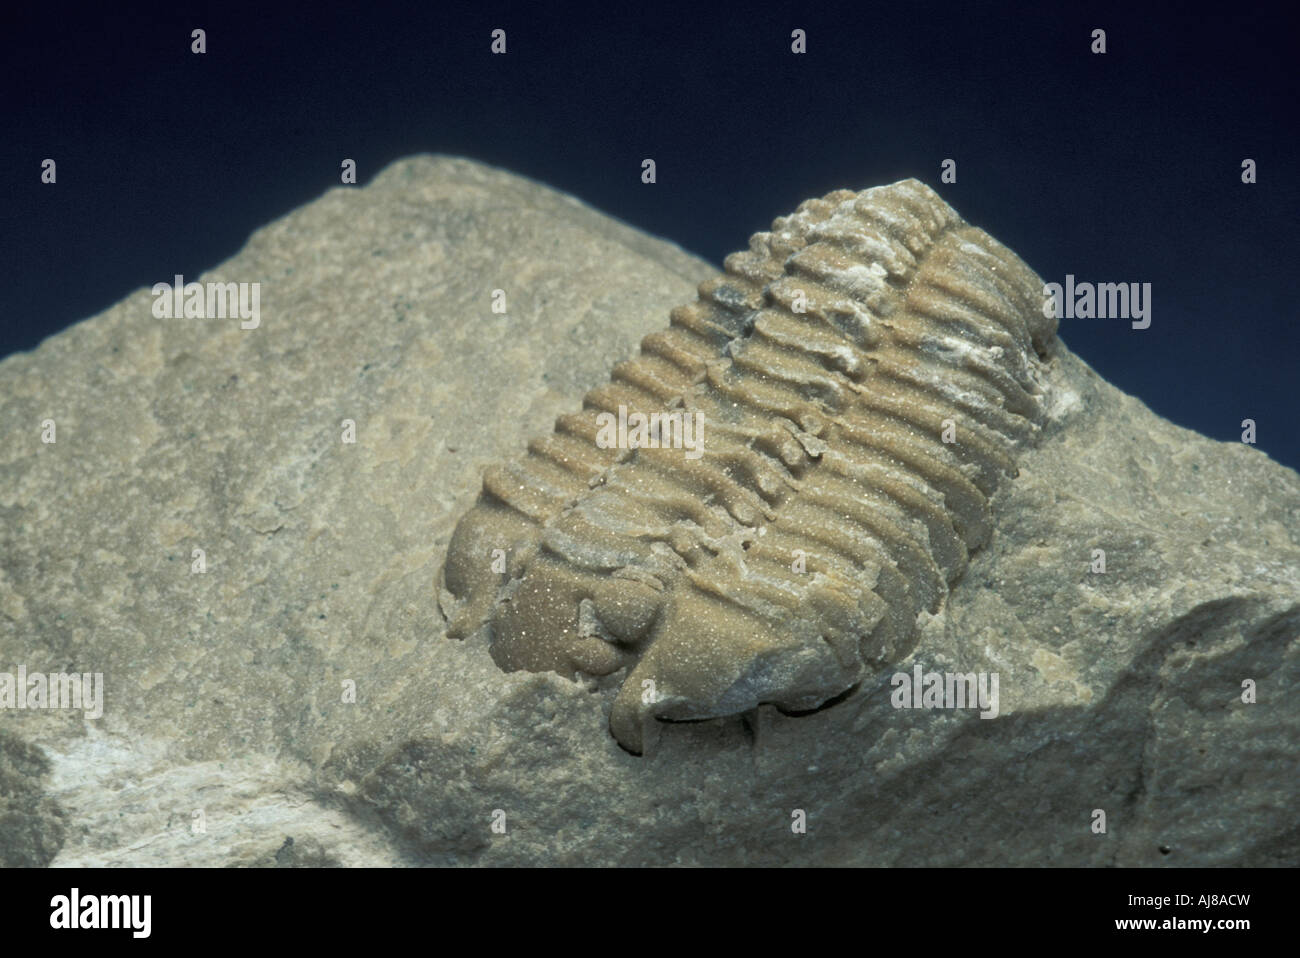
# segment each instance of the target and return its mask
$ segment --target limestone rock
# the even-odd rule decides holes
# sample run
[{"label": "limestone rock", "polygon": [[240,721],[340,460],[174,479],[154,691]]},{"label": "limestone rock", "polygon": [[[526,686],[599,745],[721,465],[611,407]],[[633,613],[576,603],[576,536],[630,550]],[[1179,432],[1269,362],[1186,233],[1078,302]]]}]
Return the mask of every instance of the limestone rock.
[{"label": "limestone rock", "polygon": [[[72,709],[7,711],[0,746],[0,846],[5,864],[1223,864],[1300,864],[1294,800],[1300,727],[1296,636],[1300,635],[1300,477],[1250,447],[1214,442],[1170,424],[1104,382],[1064,347],[1051,363],[1051,425],[996,497],[997,528],[899,670],[998,673],[1000,713],[892,708],[890,675],[838,705],[799,719],[772,712],[673,727],[646,758],[625,755],[605,730],[613,688],[542,673],[501,673],[480,642],[448,640],[433,588],[455,519],[475,500],[484,464],[516,453],[693,293],[712,267],[537,184],[457,158],[417,157],[393,165],[363,190],[338,189],[256,233],[238,255],[199,280],[261,283],[261,325],[244,330],[237,319],[155,319],[148,289],[0,365],[0,671],[103,673],[103,717]],[[1094,809],[1106,811],[1106,833],[1093,833]],[[42,443],[43,421],[54,420],[56,442]]]}]

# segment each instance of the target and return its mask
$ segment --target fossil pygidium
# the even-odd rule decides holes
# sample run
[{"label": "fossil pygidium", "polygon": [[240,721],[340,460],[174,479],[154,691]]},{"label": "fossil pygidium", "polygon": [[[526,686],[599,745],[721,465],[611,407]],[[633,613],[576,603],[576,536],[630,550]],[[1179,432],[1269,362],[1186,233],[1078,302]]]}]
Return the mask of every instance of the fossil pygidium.
[{"label": "fossil pygidium", "polygon": [[[643,339],[639,357],[613,367],[610,382],[587,393],[582,411],[560,417],[552,434],[529,443],[527,456],[489,468],[478,503],[457,524],[443,569],[443,597],[453,637],[488,628],[493,658],[502,669],[602,675],[628,670],[610,711],[610,731],[627,750],[641,753],[647,720],[725,717],[771,702],[784,711],[813,710],[911,651],[921,611],[935,612],[992,530],[989,499],[1002,478],[1015,474],[1015,448],[1032,439],[1042,423],[1041,370],[1055,343],[1055,320],[1044,317],[1042,281],[1012,252],[963,220],[928,187],[910,180],[857,193],[842,190],[805,203],[727,259],[724,274],[700,285],[698,301],[672,310],[670,326]],[[634,430],[631,450],[607,441],[614,416],[627,435],[628,411],[663,414],[663,425],[699,423],[695,451]]]}]

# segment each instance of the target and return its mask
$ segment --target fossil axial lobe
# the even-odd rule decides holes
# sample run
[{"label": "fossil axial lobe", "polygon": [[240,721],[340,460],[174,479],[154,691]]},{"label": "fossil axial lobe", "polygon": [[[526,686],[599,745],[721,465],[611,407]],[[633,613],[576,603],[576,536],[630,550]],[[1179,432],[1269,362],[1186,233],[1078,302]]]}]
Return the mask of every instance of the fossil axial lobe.
[{"label": "fossil axial lobe", "polygon": [[[1055,320],[1043,316],[1043,283],[1014,253],[963,220],[928,186],[909,180],[860,192],[840,191],[806,202],[725,262],[725,274],[701,284],[697,302],[672,310],[670,328],[644,338],[638,358],[614,366],[610,382],[587,393],[581,412],[559,417],[553,434],[530,442],[527,457],[488,468],[479,501],[459,522],[447,552],[441,597],[455,637],[488,628],[492,657],[502,669],[602,675],[629,669],[610,713],[611,732],[625,749],[640,754],[647,720],[726,717],[768,702],[788,712],[815,708],[912,651],[919,612],[934,612],[992,530],[989,499],[1002,477],[1015,474],[1014,449],[1035,435],[1043,416],[1039,373],[1055,342]],[[598,415],[676,413],[702,424],[702,455],[653,440],[642,449],[601,448]]]}]

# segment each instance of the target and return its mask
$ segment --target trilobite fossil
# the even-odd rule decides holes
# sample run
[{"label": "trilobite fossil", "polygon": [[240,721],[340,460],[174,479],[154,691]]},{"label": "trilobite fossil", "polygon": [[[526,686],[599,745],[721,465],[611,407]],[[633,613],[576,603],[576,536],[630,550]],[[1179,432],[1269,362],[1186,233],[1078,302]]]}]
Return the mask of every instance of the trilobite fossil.
[{"label": "trilobite fossil", "polygon": [[[925,184],[909,180],[860,192],[840,191],[806,202],[725,260],[725,274],[700,284],[698,301],[672,310],[668,329],[645,337],[638,357],[614,366],[610,381],[585,395],[582,411],[559,417],[553,434],[530,442],[527,456],[488,468],[478,502],[456,526],[444,564],[441,597],[454,638],[487,628],[492,656],[501,669],[606,675],[628,669],[610,713],[610,730],[625,750],[641,753],[647,721],[721,718],[770,702],[787,713],[816,709],[912,651],[920,612],[935,613],[993,527],[988,500],[1003,477],[1014,476],[1016,447],[1033,440],[1043,421],[1042,371],[1055,343],[1055,320],[1043,314],[1043,283],[1016,255],[962,218]],[[505,572],[493,563],[494,550],[505,551]]]}]

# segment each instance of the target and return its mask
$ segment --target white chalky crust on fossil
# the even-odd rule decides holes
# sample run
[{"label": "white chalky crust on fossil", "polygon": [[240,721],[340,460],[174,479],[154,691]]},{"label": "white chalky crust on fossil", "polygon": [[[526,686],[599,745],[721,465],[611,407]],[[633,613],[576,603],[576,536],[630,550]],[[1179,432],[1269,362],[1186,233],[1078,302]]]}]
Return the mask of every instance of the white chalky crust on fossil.
[{"label": "white chalky crust on fossil", "polygon": [[[734,715],[768,702],[792,713],[816,708],[911,652],[921,611],[935,612],[993,529],[988,500],[1003,477],[1015,474],[1014,450],[1036,435],[1043,417],[1041,363],[1053,350],[1056,322],[1042,315],[1043,283],[1014,253],[963,220],[925,184],[911,180],[859,192],[839,191],[804,203],[725,261],[725,274],[700,285],[698,302],[673,309],[669,328],[644,338],[638,358],[614,366],[610,381],[585,395],[582,412],[559,417],[553,434],[530,442],[527,457],[488,468],[479,501],[459,522],[448,549],[441,592],[454,638],[488,628],[492,657],[502,669],[602,675],[629,669],[611,710],[610,729],[623,748],[640,754],[648,719],[698,719]],[[597,414],[628,411],[703,413],[703,456],[692,461],[681,448],[625,450],[599,448]],[[509,557],[504,575],[491,569],[497,548]]]}]

